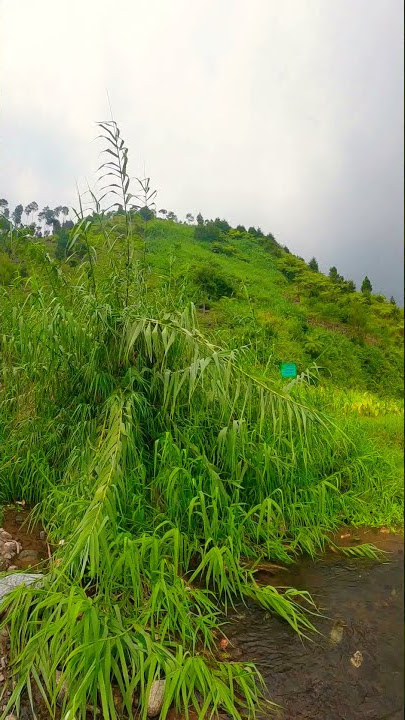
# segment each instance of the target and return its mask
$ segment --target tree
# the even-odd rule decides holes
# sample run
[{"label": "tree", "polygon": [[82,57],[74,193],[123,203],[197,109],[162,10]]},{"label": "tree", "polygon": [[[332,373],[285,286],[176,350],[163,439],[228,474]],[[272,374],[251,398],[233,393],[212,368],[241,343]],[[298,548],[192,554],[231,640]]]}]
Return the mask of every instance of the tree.
[{"label": "tree", "polygon": [[10,212],[8,206],[8,202],[6,199],[2,198],[1,200],[0,198],[0,215],[2,215],[7,219],[9,218]]},{"label": "tree", "polygon": [[27,222],[30,215],[31,215],[38,210],[38,204],[34,201],[30,203],[25,207],[24,212],[26,214],[27,218]]},{"label": "tree", "polygon": [[[61,226],[55,214],[55,210],[50,209],[49,206],[45,206],[42,211],[38,214],[38,218],[40,221],[44,221],[45,225],[52,226],[54,232]],[[43,234],[48,236],[49,232]]]},{"label": "tree", "polygon": [[69,208],[66,206],[62,206],[61,211],[62,215],[64,216],[63,225],[66,223],[66,218],[68,217],[69,213]]},{"label": "tree", "polygon": [[257,233],[256,229],[252,226],[251,225],[248,229],[248,234],[253,235],[251,236],[256,236],[257,234]]},{"label": "tree", "polygon": [[319,272],[319,268],[318,263],[315,257],[312,257],[308,264],[308,267],[315,272]]},{"label": "tree", "polygon": [[395,299],[392,295],[389,301],[391,305],[396,306],[397,304]]},{"label": "tree", "polygon": [[15,208],[12,214],[12,218],[15,225],[17,226],[21,224],[21,220],[23,212],[23,206],[22,204],[18,204]]},{"label": "tree", "polygon": [[167,219],[171,221],[176,222],[178,221],[177,217],[173,211],[169,211],[167,214]]},{"label": "tree", "polygon": [[196,220],[198,225],[200,226],[204,224],[204,220],[202,215],[200,211],[197,215]]},{"label": "tree", "polygon": [[223,219],[217,218],[216,218],[214,222],[221,232],[226,233],[231,229],[231,227],[227,221]]},{"label": "tree", "polygon": [[164,217],[166,216],[168,211],[165,209],[160,209],[158,212],[159,214],[164,216]]},{"label": "tree", "polygon": [[329,277],[333,283],[341,283],[344,281],[344,277],[338,273],[337,268],[333,265],[329,270]]},{"label": "tree", "polygon": [[28,204],[24,209],[24,214],[25,214],[27,219],[27,223],[28,223],[28,219],[31,211],[30,204]]},{"label": "tree", "polygon": [[195,227],[194,236],[197,241],[201,241],[215,243],[220,243],[224,241],[225,235],[223,231],[220,226],[215,222],[211,221],[207,221],[204,225],[198,224]]},{"label": "tree", "polygon": [[38,210],[38,204],[36,201],[32,201],[30,204],[31,212],[31,221],[33,221],[33,214],[37,212]]},{"label": "tree", "polygon": [[240,232],[246,233],[246,229],[244,225],[237,225],[236,230],[238,230]]},{"label": "tree", "polygon": [[368,277],[369,276],[365,276],[361,286],[361,291],[362,293],[367,295],[371,294],[372,290],[372,285]]},{"label": "tree", "polygon": [[189,224],[190,222],[190,224],[194,222],[194,217],[191,213],[187,213],[186,215],[186,219]]},{"label": "tree", "polygon": [[344,281],[343,286],[344,291],[348,293],[352,293],[356,291],[356,286],[353,280],[346,280],[348,281]]},{"label": "tree", "polygon": [[146,206],[140,208],[139,213],[138,213],[146,223],[147,222],[154,219],[155,215],[153,211],[153,210]]}]

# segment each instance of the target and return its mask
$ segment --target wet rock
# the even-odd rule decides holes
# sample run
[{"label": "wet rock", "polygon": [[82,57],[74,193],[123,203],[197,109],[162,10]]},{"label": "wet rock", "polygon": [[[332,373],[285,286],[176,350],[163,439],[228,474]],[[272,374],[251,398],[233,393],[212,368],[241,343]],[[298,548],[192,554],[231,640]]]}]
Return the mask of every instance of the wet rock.
[{"label": "wet rock", "polygon": [[15,588],[21,585],[27,585],[31,584],[40,580],[43,576],[42,574],[20,573],[15,574],[6,576],[0,579],[0,600],[8,594]]},{"label": "wet rock", "polygon": [[357,650],[350,659],[351,664],[356,668],[358,668],[362,665],[363,661],[363,656],[361,652],[362,651]]},{"label": "wet rock", "polygon": [[164,693],[165,685],[165,680],[159,679],[160,680],[155,680],[152,684],[149,696],[147,710],[147,716],[150,718],[156,717],[160,712],[162,708],[163,704]]},{"label": "wet rock", "polygon": [[340,643],[342,641],[344,628],[344,624],[339,621],[337,621],[333,626],[331,629],[329,637],[330,637],[330,644],[332,645],[336,645]]},{"label": "wet rock", "polygon": [[27,549],[20,552],[19,557],[19,563],[20,567],[24,569],[27,568],[32,567],[38,564],[41,560],[40,556],[38,552],[34,550]]}]

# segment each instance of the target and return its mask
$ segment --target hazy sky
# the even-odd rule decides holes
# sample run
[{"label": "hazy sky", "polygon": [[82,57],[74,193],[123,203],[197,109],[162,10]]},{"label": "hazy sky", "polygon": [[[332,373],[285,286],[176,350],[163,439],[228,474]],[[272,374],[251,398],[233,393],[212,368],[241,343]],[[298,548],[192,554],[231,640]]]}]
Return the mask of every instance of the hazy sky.
[{"label": "hazy sky", "polygon": [[180,216],[200,210],[205,217],[223,216],[233,224],[258,225],[306,260],[315,254],[324,272],[333,264],[346,277],[359,282],[368,273],[375,290],[403,298],[403,16],[401,0],[143,0],[0,0],[0,195],[13,204],[35,200],[42,206],[75,203],[75,180],[92,182],[99,162],[94,121],[109,117],[107,90],[130,152],[130,174],[143,174],[144,165],[158,191],[158,206],[173,210]]}]

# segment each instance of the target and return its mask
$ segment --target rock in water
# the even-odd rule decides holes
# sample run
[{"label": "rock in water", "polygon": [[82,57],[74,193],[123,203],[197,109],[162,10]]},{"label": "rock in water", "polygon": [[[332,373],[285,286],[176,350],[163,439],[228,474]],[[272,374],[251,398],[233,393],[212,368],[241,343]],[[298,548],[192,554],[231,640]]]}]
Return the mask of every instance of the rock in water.
[{"label": "rock in water", "polygon": [[15,588],[23,584],[28,585],[33,583],[43,578],[42,574],[21,573],[17,573],[0,578],[0,600],[8,594]]},{"label": "rock in water", "polygon": [[155,680],[152,684],[149,697],[147,711],[147,716],[150,718],[156,717],[160,712],[163,705],[164,692],[165,686],[165,680]]},{"label": "rock in water", "polygon": [[356,668],[359,668],[362,664],[363,660],[363,656],[361,652],[362,651],[357,650],[350,659],[351,664]]},{"label": "rock in water", "polygon": [[333,626],[331,629],[330,634],[330,641],[331,645],[336,645],[338,644],[342,641],[343,635],[344,624],[339,621],[337,621]]}]

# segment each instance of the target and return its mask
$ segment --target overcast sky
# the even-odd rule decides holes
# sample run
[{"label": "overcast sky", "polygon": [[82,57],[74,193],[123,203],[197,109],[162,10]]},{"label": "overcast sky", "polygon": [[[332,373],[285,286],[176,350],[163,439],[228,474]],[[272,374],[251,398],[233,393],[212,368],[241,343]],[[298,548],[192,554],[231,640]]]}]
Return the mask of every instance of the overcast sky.
[{"label": "overcast sky", "polygon": [[40,206],[75,203],[75,180],[92,182],[98,163],[95,121],[109,117],[107,91],[130,152],[130,174],[143,174],[144,167],[158,193],[158,206],[173,210],[180,216],[200,210],[205,217],[223,216],[233,224],[258,225],[306,260],[315,254],[324,272],[332,265],[358,283],[368,274],[376,291],[403,298],[403,13],[401,0],[87,0],[0,0],[0,197],[6,197],[12,205],[36,200]]}]

